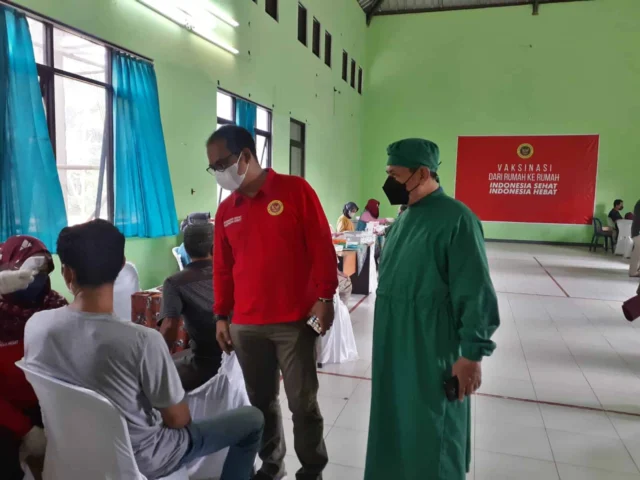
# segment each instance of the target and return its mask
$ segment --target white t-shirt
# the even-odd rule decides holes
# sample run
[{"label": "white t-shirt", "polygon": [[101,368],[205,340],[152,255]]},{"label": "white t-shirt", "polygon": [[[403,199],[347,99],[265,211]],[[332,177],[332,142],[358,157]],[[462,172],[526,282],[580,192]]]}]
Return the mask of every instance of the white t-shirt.
[{"label": "white t-shirt", "polygon": [[184,399],[185,393],[165,341],[159,332],[112,315],[82,313],[66,307],[58,309],[40,312],[32,316],[25,327],[25,363],[30,367],[66,382],[95,391],[110,400],[126,419],[137,464],[142,474],[152,478],[166,476],[176,469],[188,449],[189,437],[187,429],[171,429],[164,426],[158,409],[176,405]]}]

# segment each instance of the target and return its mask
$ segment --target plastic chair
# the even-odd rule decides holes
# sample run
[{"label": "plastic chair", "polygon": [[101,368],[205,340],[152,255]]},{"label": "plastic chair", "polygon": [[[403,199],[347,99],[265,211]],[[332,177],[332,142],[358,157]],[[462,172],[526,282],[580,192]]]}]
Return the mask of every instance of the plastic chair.
[{"label": "plastic chair", "polygon": [[114,312],[119,318],[126,319],[131,319],[132,303],[131,297],[140,290],[139,278],[137,270],[134,264],[127,262],[119,274],[114,285]]},{"label": "plastic chair", "polygon": [[611,248],[612,254],[614,251],[615,244],[613,236],[614,233],[613,230],[604,230],[601,220],[593,216],[592,223],[594,229],[592,239],[590,244],[589,251],[596,251],[598,246],[600,246],[599,239],[604,237],[604,245],[605,251],[609,251],[609,245],[611,242]]},{"label": "plastic chair", "polygon": [[[230,355],[223,354],[221,366],[217,375],[200,387],[188,393],[186,398],[193,421],[209,419],[224,412],[237,408],[251,405],[247,394],[243,374],[234,352]],[[216,479],[220,477],[227,454],[228,448],[196,460],[187,465],[190,480]]]},{"label": "plastic chair", "polygon": [[[134,456],[126,422],[110,401],[95,392],[52,378],[25,365],[22,360],[15,364],[24,371],[27,379],[33,387],[39,400],[47,437],[47,443],[43,479],[48,480],[112,480],[116,479],[129,480],[148,480],[139,471]],[[186,468],[181,469],[162,480],[189,480]]]},{"label": "plastic chair", "polygon": [[179,248],[178,247],[174,247],[173,249],[172,247],[172,253],[178,264],[180,272],[181,271],[184,269],[184,266],[179,252]]}]

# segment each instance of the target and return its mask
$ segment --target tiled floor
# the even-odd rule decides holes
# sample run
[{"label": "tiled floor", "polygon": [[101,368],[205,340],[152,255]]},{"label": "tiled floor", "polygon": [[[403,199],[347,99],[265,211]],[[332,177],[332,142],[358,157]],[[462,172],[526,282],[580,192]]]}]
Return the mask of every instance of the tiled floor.
[{"label": "tiled floor", "polygon": [[[625,260],[609,255],[588,253],[586,249],[490,243],[488,247],[493,279],[499,297],[502,325],[494,338],[498,345],[495,354],[484,361],[484,380],[480,395],[474,396],[474,460],[470,480],[640,480],[640,324],[629,324],[621,314],[621,302],[634,294],[639,281],[628,279]],[[361,360],[349,364],[326,366],[320,376],[320,403],[326,423],[326,438],[331,463],[325,473],[325,480],[363,480],[371,388],[370,379],[374,296],[362,301],[352,313],[352,321]],[[299,466],[293,451],[291,420],[285,419],[290,453],[287,459],[290,480]],[[351,299],[354,307],[361,297]],[[283,412],[288,410],[283,398]]]}]

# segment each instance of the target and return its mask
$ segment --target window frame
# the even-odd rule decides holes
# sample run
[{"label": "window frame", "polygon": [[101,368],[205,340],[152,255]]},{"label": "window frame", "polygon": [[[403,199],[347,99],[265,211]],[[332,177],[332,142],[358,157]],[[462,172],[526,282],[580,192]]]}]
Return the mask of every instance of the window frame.
[{"label": "window frame", "polygon": [[298,41],[307,48],[308,45],[308,10],[303,4],[299,2],[298,5]]},{"label": "window frame", "polygon": [[[222,94],[231,98],[232,104],[231,110],[232,116],[231,120],[216,115],[218,125],[236,125],[236,119],[237,115],[236,110],[236,103],[239,98],[255,105],[259,108],[267,112],[268,116],[268,124],[269,130],[267,131],[255,127],[255,136],[260,136],[265,138],[267,143],[267,154],[266,165],[263,165],[262,168],[272,168],[273,134],[273,112],[272,110],[249,99],[240,96],[221,88],[217,88],[216,94]],[[220,188],[218,194],[218,206],[221,202],[223,189]]]},{"label": "window frame", "polygon": [[356,59],[351,59],[351,79],[350,84],[353,89],[357,88],[356,87],[356,76],[357,64],[355,60]]},{"label": "window frame", "polygon": [[332,68],[332,36],[329,31],[325,31],[325,44],[324,59],[325,65],[329,67],[330,68]]},{"label": "window frame", "polygon": [[279,0],[265,0],[265,12],[272,18],[277,22],[279,22]]},{"label": "window frame", "polygon": [[312,27],[312,52],[316,57],[321,58],[321,35],[322,29],[320,21],[314,16]]},{"label": "window frame", "polygon": [[306,124],[293,118],[290,118],[290,125],[295,124],[299,126],[301,131],[301,141],[295,140],[290,137],[290,155],[289,170],[289,174],[293,175],[292,170],[292,164],[291,151],[292,147],[300,149],[301,153],[301,178],[305,178],[306,174]]},{"label": "window frame", "polygon": [[[106,161],[103,188],[106,188],[107,206],[107,217],[110,222],[114,222],[115,199],[114,174],[115,170],[114,137],[114,126],[112,71],[112,62],[113,48],[109,45],[87,36],[80,32],[38,16],[26,12],[27,18],[43,25],[43,63],[36,63],[38,76],[45,109],[47,126],[51,143],[56,161],[56,169],[60,177],[60,170],[58,164],[56,113],[56,78],[69,79],[104,89],[105,93],[105,129],[103,133],[103,142],[106,142]],[[56,67],[54,61],[55,48],[54,41],[54,30],[56,30],[69,34],[105,48],[105,82],[96,80]],[[67,203],[65,197],[65,208],[69,209]],[[94,211],[94,215],[98,212]]]},{"label": "window frame", "polygon": [[359,94],[362,95],[363,91],[363,69],[364,68],[360,67],[358,69],[358,87],[357,89]]},{"label": "window frame", "polygon": [[346,82],[348,82],[348,65],[349,57],[348,53],[344,50],[343,49],[342,68],[342,80]]}]

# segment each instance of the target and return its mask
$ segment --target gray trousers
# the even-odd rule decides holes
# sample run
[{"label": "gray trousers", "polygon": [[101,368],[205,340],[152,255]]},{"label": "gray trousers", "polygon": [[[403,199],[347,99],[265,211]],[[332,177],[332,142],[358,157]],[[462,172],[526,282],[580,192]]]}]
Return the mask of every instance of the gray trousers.
[{"label": "gray trousers", "polygon": [[259,456],[263,462],[261,472],[271,478],[277,479],[284,475],[284,461],[286,450],[279,399],[280,377],[281,371],[294,426],[294,447],[302,467],[296,474],[297,480],[322,480],[322,472],[329,461],[324,440],[324,426],[317,399],[319,385],[316,368],[316,333],[303,321],[270,325],[231,325],[231,337],[238,360],[242,369],[250,401],[256,407],[262,411],[265,419],[265,427]]}]

